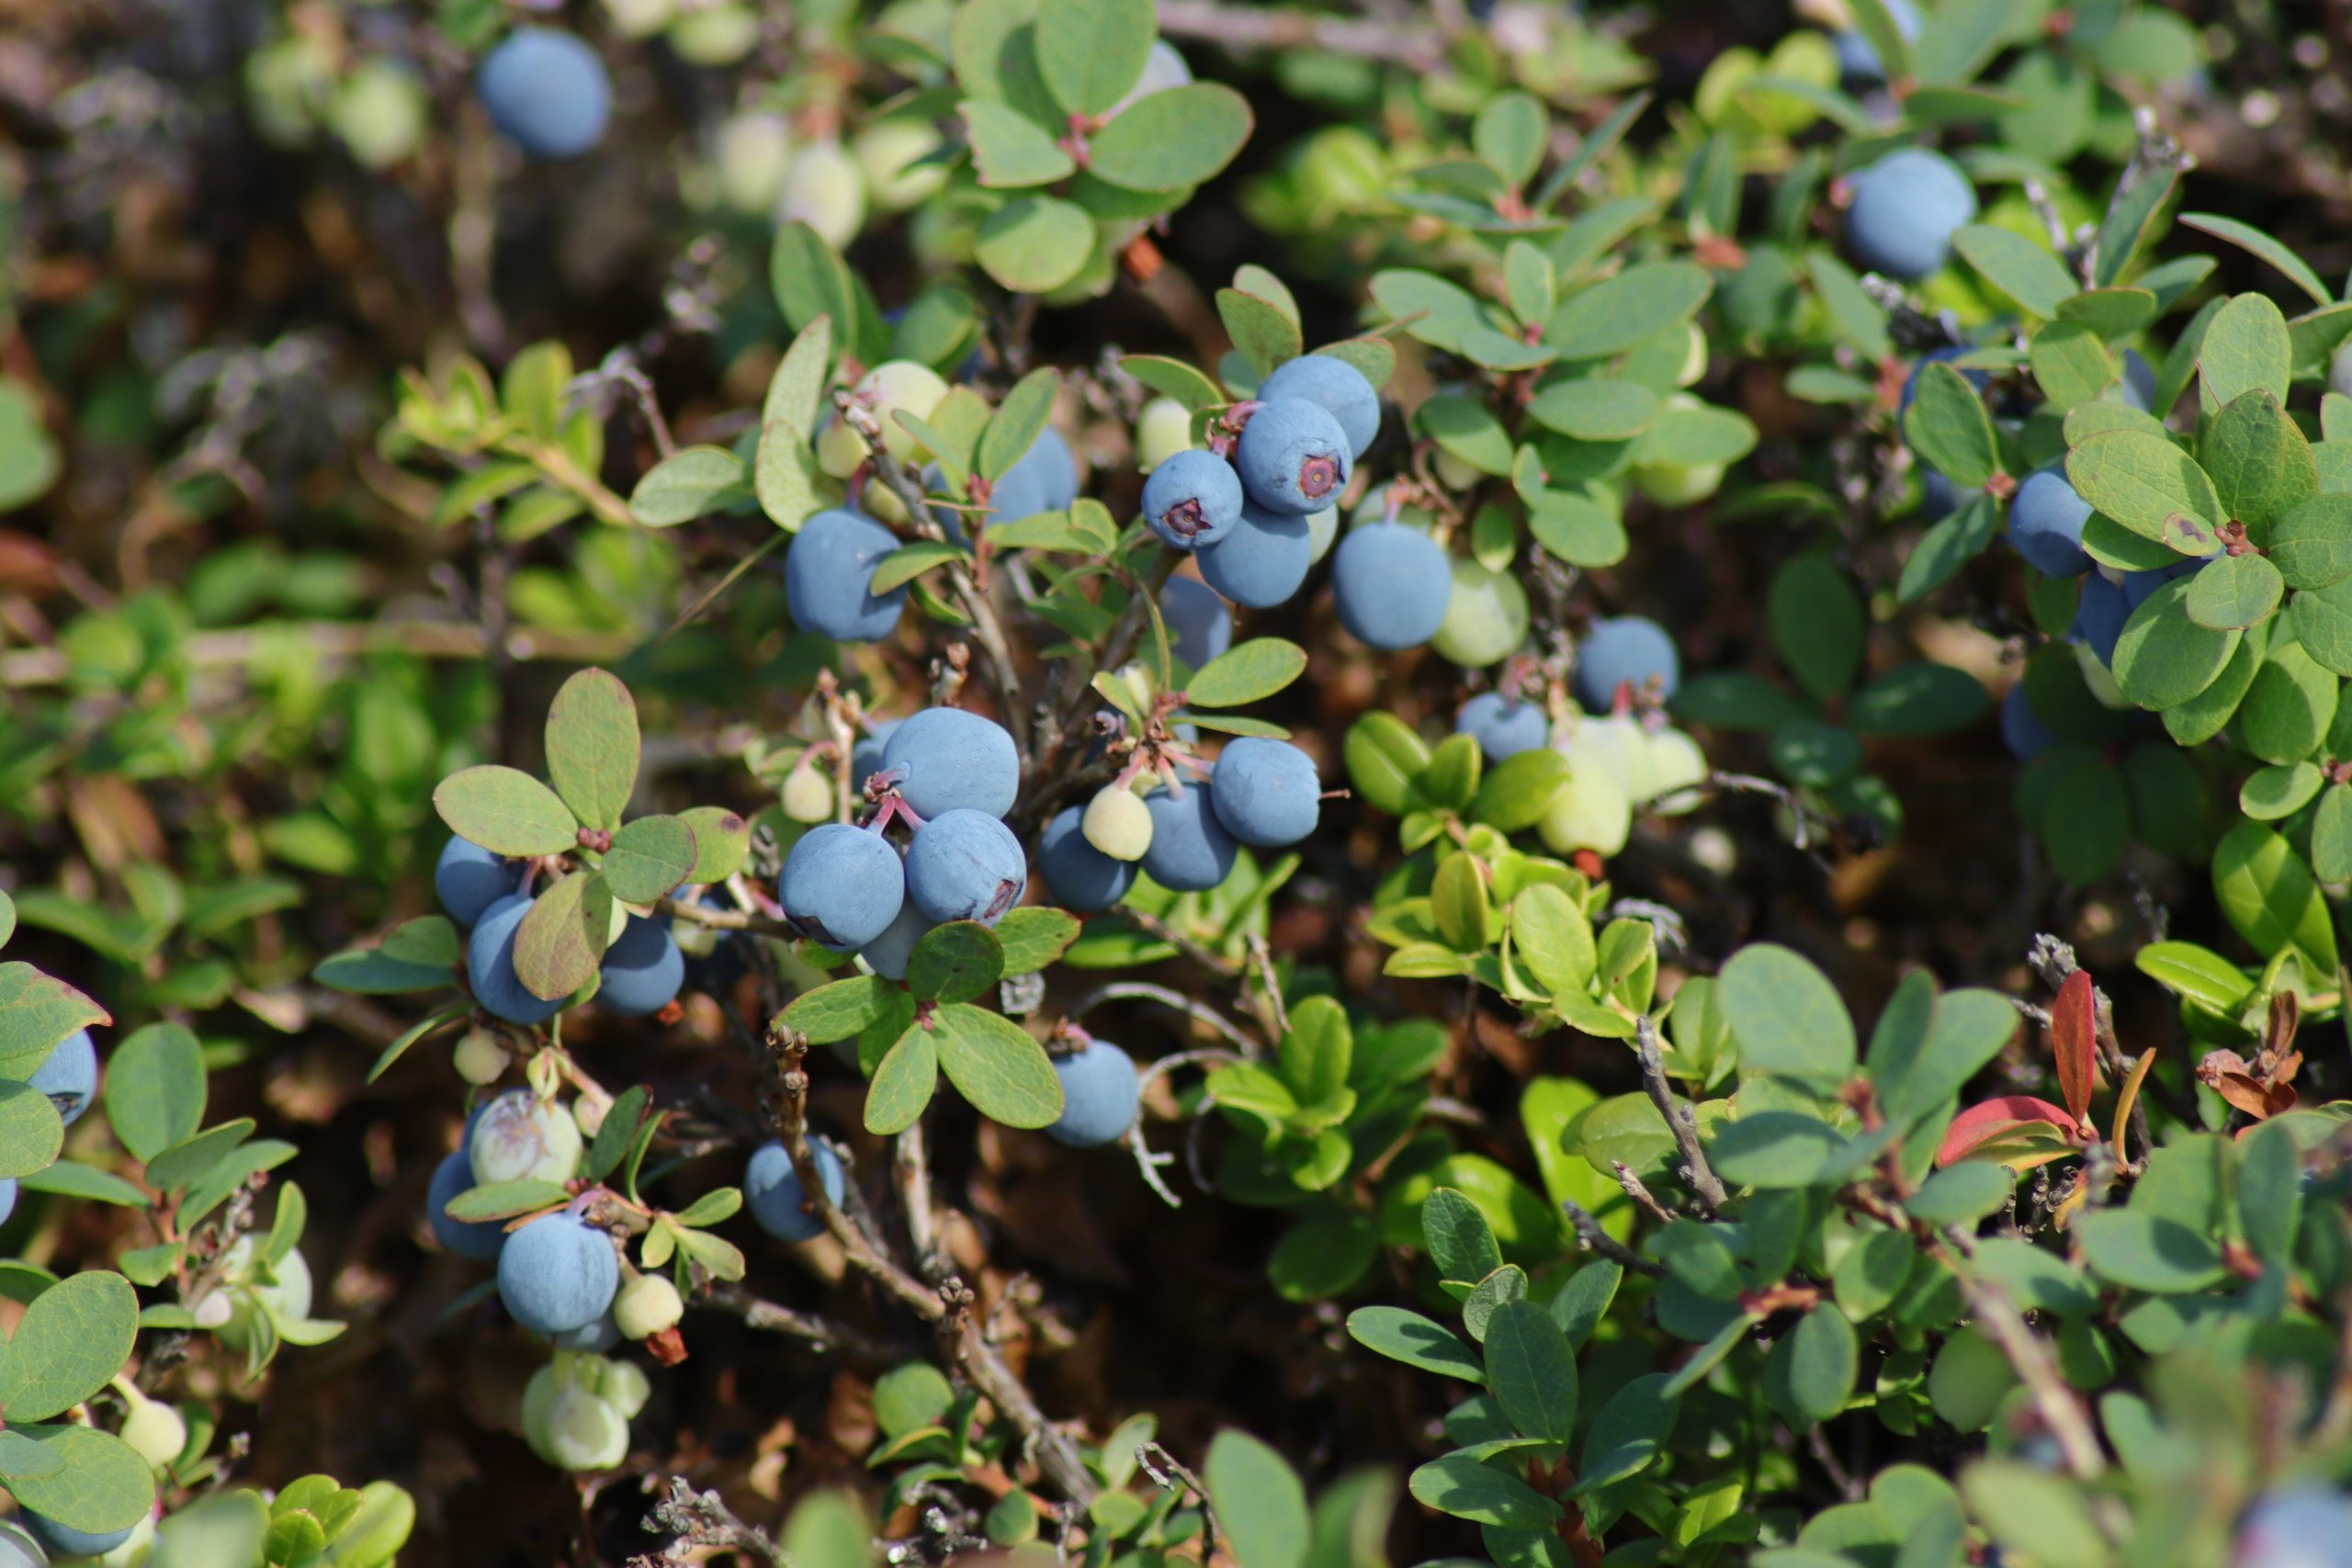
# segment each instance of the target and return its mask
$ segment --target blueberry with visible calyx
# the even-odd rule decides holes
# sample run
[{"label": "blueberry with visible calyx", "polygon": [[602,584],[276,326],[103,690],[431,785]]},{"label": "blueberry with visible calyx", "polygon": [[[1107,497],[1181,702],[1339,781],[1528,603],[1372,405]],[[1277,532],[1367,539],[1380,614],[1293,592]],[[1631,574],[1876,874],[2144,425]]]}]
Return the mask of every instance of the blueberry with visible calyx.
[{"label": "blueberry with visible calyx", "polygon": [[1598,621],[1577,650],[1577,663],[1571,682],[1573,692],[1589,713],[1604,714],[1611,710],[1621,687],[1639,692],[1654,690],[1660,698],[1671,698],[1679,684],[1679,659],[1672,638],[1658,624],[1645,617],[1625,616]]},{"label": "blueberry with visible calyx", "polygon": [[1227,459],[1206,450],[1194,448],[1176,453],[1153,468],[1145,484],[1141,508],[1148,525],[1159,538],[1177,549],[1189,551],[1218,542],[1241,522],[1244,497],[1241,480]]},{"label": "blueberry with visible calyx", "polygon": [[1317,403],[1292,397],[1261,401],[1250,411],[1234,448],[1234,464],[1248,499],[1265,511],[1303,517],[1338,501],[1351,476],[1353,454],[1346,434],[1336,418]]}]

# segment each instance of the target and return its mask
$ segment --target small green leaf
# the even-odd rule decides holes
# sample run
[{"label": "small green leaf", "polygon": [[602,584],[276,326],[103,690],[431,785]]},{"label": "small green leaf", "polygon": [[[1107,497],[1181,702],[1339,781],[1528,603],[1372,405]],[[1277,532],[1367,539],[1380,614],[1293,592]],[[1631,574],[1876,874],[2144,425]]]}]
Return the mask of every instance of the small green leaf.
[{"label": "small green leaf", "polygon": [[1413,1497],[1433,1509],[1481,1524],[1523,1529],[1547,1529],[1565,1514],[1560,1503],[1533,1490],[1515,1476],[1465,1454],[1446,1454],[1414,1470],[1408,1483]]},{"label": "small green leaf", "polygon": [[1758,942],[1742,950],[1724,967],[1716,994],[1739,1047],[1742,1065],[1759,1071],[1829,1082],[1840,1081],[1852,1072],[1857,1058],[1853,1026],[1834,987],[1812,963],[1786,947]]},{"label": "small green leaf", "polygon": [[2030,313],[2046,318],[2055,317],[2061,305],[2079,289],[2064,264],[2044,247],[2011,231],[1988,225],[1970,224],[1956,230],[1952,236],[1952,246],[1984,279]]},{"label": "small green leaf", "polygon": [[1005,953],[995,934],[976,921],[961,920],[942,924],[922,934],[912,948],[905,966],[905,983],[918,1000],[938,1000],[951,1003],[967,1002],[986,993],[1004,974]]},{"label": "small green leaf", "polygon": [[1114,186],[1136,192],[1177,192],[1198,186],[1222,171],[1247,141],[1254,123],[1249,103],[1241,95],[1221,85],[1197,83],[1144,96],[1121,112],[1091,141],[1089,173]]},{"label": "small green leaf", "polygon": [[629,498],[629,511],[639,523],[656,528],[674,526],[753,498],[752,477],[741,458],[728,449],[709,445],[682,448],[650,469],[638,482]]},{"label": "small green leaf", "polygon": [[198,1131],[207,1100],[208,1083],[200,1044],[190,1031],[177,1023],[149,1024],[128,1036],[110,1054],[105,1077],[104,1095],[108,1121],[126,1150],[142,1163]]},{"label": "small green leaf", "polygon": [[2230,660],[2241,634],[2235,630],[2217,630],[2199,626],[2189,618],[2187,608],[2190,581],[2176,581],[2163,584],[2132,614],[2118,639],[2112,662],[2117,682],[2125,694],[2143,706],[2158,711],[2189,700],[2213,682]]},{"label": "small green leaf", "polygon": [[685,884],[696,870],[699,859],[694,831],[683,818],[672,816],[650,816],[630,821],[615,833],[611,846],[604,854],[600,870],[613,897],[625,904],[649,905]]},{"label": "small green leaf", "polygon": [[874,976],[857,976],[817,987],[794,998],[775,1019],[776,1028],[802,1034],[813,1043],[826,1043],[853,1037],[882,1015],[894,987],[891,983]]},{"label": "small green leaf", "polygon": [[2224,1274],[2221,1255],[2210,1238],[2185,1224],[2140,1210],[2112,1208],[2090,1212],[2079,1217],[2072,1232],[2091,1269],[2101,1277],[2125,1287],[2160,1294],[2178,1294],[2202,1290],[2219,1281]]},{"label": "small green leaf", "polygon": [[516,976],[532,995],[548,1002],[567,998],[595,976],[612,934],[614,896],[601,873],[579,872],[558,879],[537,897],[516,931],[513,956]]},{"label": "small green leaf", "polygon": [[1626,440],[1643,434],[1657,415],[1662,400],[1652,389],[1633,381],[1600,377],[1554,382],[1541,390],[1527,409],[1529,415],[1548,428],[1576,439],[1592,441]]},{"label": "small green leaf", "polygon": [[933,1031],[912,1026],[900,1035],[877,1067],[868,1092],[864,1118],[867,1130],[880,1136],[900,1133],[919,1120],[935,1092],[940,1042]]},{"label": "small green leaf", "polygon": [[163,1192],[187,1188],[253,1135],[256,1123],[250,1118],[239,1118],[175,1143],[146,1163],[146,1183]]},{"label": "small green leaf", "polygon": [[2205,332],[2198,357],[2201,404],[2210,414],[2249,391],[2267,389],[2280,403],[2287,400],[2291,371],[2291,344],[2283,314],[2267,296],[2249,292],[2234,296],[2212,317]]},{"label": "small green leaf", "polygon": [[637,781],[640,737],[635,705],[626,686],[607,671],[594,668],[579,671],[566,680],[550,705],[545,728],[545,743],[550,781],[556,793],[582,825],[609,829],[616,827]]},{"label": "small green leaf", "polygon": [[1301,329],[1294,314],[1278,304],[1236,287],[1219,289],[1216,299],[1219,316],[1234,342],[1235,349],[1261,379],[1279,366],[1300,355],[1303,346]]},{"label": "small green leaf", "polygon": [[99,1536],[130,1529],[151,1513],[155,1498],[153,1473],[146,1460],[115,1435],[76,1424],[26,1426],[17,1430],[61,1454],[62,1464],[41,1473],[20,1472],[8,1478],[8,1487],[19,1506],[68,1529]]},{"label": "small green leaf", "polygon": [[508,767],[487,765],[465,769],[443,780],[434,794],[434,805],[444,821],[455,833],[496,854],[517,857],[560,854],[578,846],[579,821],[555,791],[529,775]]},{"label": "small green leaf", "polygon": [[2270,529],[2269,558],[2287,585],[2298,590],[2324,589],[2352,576],[2352,494],[2316,494],[2291,506],[2277,517]]},{"label": "small green leaf", "polygon": [[1000,102],[969,98],[957,106],[972,152],[979,185],[990,188],[1014,188],[1049,184],[1073,175],[1077,166],[1068,152],[1057,144],[1053,133],[1019,111]]},{"label": "small green leaf", "polygon": [[2191,577],[2183,605],[2188,618],[2200,627],[2218,630],[2243,629],[2267,620],[2279,605],[2285,587],[2280,572],[2269,560],[2258,555],[2224,556]]},{"label": "small green leaf", "polygon": [[934,1013],[942,1068],[961,1095],[983,1114],[1010,1127],[1044,1128],[1058,1119],[1064,1110],[1060,1080],[1042,1046],[1023,1030],[1002,1016],[967,1004],[944,1004]]},{"label": "small green leaf", "polygon": [[1261,637],[1234,647],[1194,673],[1185,689],[1186,703],[1198,707],[1231,707],[1261,700],[1287,687],[1306,669],[1307,656],[1298,646],[1280,638]]},{"label": "small green leaf", "polygon": [[833,348],[832,322],[829,316],[820,314],[800,328],[772,376],[763,406],[762,422],[763,428],[781,422],[804,434],[815,430],[824,406],[823,397]]},{"label": "small green leaf", "polygon": [[1403,1308],[1381,1305],[1361,1308],[1350,1314],[1346,1323],[1351,1337],[1368,1348],[1419,1370],[1481,1384],[1487,1376],[1481,1359],[1453,1333],[1430,1318]]},{"label": "small green leaf", "polygon": [[1597,358],[1628,350],[1695,314],[1713,291],[1713,276],[1703,268],[1684,261],[1643,264],[1571,296],[1555,311],[1544,333],[1546,344],[1564,358]]},{"label": "small green leaf", "polygon": [[504,1220],[556,1207],[570,1199],[569,1190],[560,1182],[539,1179],[519,1179],[478,1185],[457,1195],[444,1206],[447,1216],[469,1224]]},{"label": "small green leaf", "polygon": [[2194,460],[2165,436],[2131,428],[2095,434],[2069,450],[2065,469],[2068,480],[2080,497],[2114,522],[2149,540],[2165,540],[2167,521],[2183,514],[2211,530],[2225,519],[2211,479]]},{"label": "small green leaf", "polygon": [[697,807],[678,814],[694,835],[696,852],[695,863],[686,882],[699,886],[722,882],[742,869],[748,858],[751,825],[741,815],[723,807]]},{"label": "small green leaf", "polygon": [[1211,1442],[1203,1466],[1204,1479],[1219,1528],[1239,1568],[1306,1568],[1312,1534],[1306,1492],[1295,1471],[1270,1447],[1243,1432],[1230,1429],[1219,1432]]},{"label": "small green leaf", "polygon": [[1568,758],[1546,746],[1511,755],[1483,777],[1469,810],[1473,819],[1506,833],[1521,831],[1537,825],[1570,778]]},{"label": "small green leaf", "polygon": [[1048,294],[1072,280],[1085,265],[1094,246],[1094,220],[1084,209],[1049,195],[1023,195],[1012,199],[982,221],[974,243],[974,256],[991,279],[1014,293]]},{"label": "small green leaf", "polygon": [[12,1427],[46,1420],[86,1400],[121,1370],[136,1337],[139,1304],[129,1280],[111,1271],[91,1270],[70,1276],[45,1291],[28,1306],[0,1360],[0,1399]]},{"label": "small green leaf", "polygon": [[1039,11],[1035,31],[1036,64],[1041,77],[1059,106],[1070,115],[1095,117],[1109,111],[1139,81],[1158,28],[1151,0],[1046,0]]},{"label": "small green leaf", "polygon": [[1918,378],[1917,392],[1904,420],[1905,437],[1919,456],[1958,486],[1979,491],[1998,468],[1998,455],[1990,421],[1979,392],[1962,375],[1949,365],[1939,361],[1927,364]]},{"label": "small green leaf", "polygon": [[50,1096],[24,1082],[0,1079],[0,1178],[15,1179],[28,1176],[49,1168],[57,1158],[62,1144],[64,1130],[60,1111]]},{"label": "small green leaf", "polygon": [[2256,228],[2225,217],[2209,213],[2182,213],[2175,220],[2182,226],[2208,233],[2234,244],[2272,265],[2311,296],[2315,305],[2327,306],[2333,299],[2315,273],[2290,249]]},{"label": "small green leaf", "polygon": [[1026,905],[1006,912],[992,932],[1001,947],[1005,975],[1015,976],[1035,973],[1060,958],[1081,933],[1081,922],[1062,909]]},{"label": "small green leaf", "polygon": [[1849,1398],[1858,1367],[1859,1348],[1853,1327],[1834,1302],[1822,1302],[1808,1311],[1793,1328],[1777,1341],[1764,1369],[1763,1388],[1774,1408],[1800,1429],[1827,1420],[1841,1412]]},{"label": "small green leaf", "polygon": [[1487,1384],[1508,1417],[1525,1435],[1566,1443],[1574,1429],[1578,1399],[1577,1366],[1564,1332],[1543,1308],[1524,1299],[1501,1303],[1488,1318],[1483,1347]]}]

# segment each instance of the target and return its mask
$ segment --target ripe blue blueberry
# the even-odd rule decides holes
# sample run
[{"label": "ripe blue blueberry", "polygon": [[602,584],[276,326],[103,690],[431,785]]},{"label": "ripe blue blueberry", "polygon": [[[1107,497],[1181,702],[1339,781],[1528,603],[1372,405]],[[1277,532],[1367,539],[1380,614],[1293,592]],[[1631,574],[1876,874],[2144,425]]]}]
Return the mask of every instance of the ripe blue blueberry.
[{"label": "ripe blue blueberry", "polygon": [[1488,762],[1498,762],[1521,752],[1541,749],[1548,742],[1549,720],[1540,705],[1505,696],[1501,692],[1486,692],[1471,697],[1457,713],[1454,732],[1474,735]]},{"label": "ripe blue blueberry", "polygon": [[1144,872],[1162,886],[1178,893],[1205,891],[1221,884],[1232,869],[1238,846],[1216,812],[1208,782],[1187,783],[1180,796],[1163,788],[1145,799],[1153,821],[1153,837],[1140,863]]},{"label": "ripe blue blueberry", "polygon": [[1133,886],[1139,871],[1138,863],[1115,860],[1094,848],[1082,834],[1083,806],[1071,806],[1059,812],[1042,831],[1037,846],[1039,869],[1047,893],[1056,904],[1077,913],[1094,913],[1114,907]]},{"label": "ripe blue blueberry", "polygon": [[801,837],[787,854],[779,881],[779,899],[787,919],[810,939],[835,952],[852,952],[880,935],[898,916],[905,897],[905,878],[899,853],[880,833],[844,823],[818,825]]},{"label": "ripe blue blueberry", "polygon": [[1248,499],[1262,510],[1303,517],[1336,502],[1348,482],[1352,468],[1352,449],[1340,422],[1320,405],[1295,396],[1261,401],[1250,413],[1234,448],[1234,462]]},{"label": "ripe blue blueberry", "polygon": [[1283,603],[1297,592],[1314,558],[1311,533],[1306,518],[1268,511],[1245,502],[1240,524],[1216,543],[1199,549],[1196,556],[1201,576],[1208,586],[1229,601],[1248,608],[1265,608]]},{"label": "ripe blue blueberry", "polygon": [[494,126],[533,156],[550,159],[568,158],[587,151],[602,138],[610,111],[610,83],[604,62],[587,43],[569,32],[548,28],[528,27],[516,29],[488,54],[480,69],[479,93]]},{"label": "ripe blue blueberry", "polygon": [[2092,560],[2080,545],[2084,528],[2094,509],[2080,498],[2059,468],[2052,465],[2028,475],[2011,498],[2007,535],[2014,547],[2033,568],[2052,577],[2078,576],[2091,570]]},{"label": "ripe blue blueberry", "polygon": [[1072,1147],[1095,1147],[1114,1142],[1134,1124],[1139,1109],[1141,1080],[1134,1060],[1114,1044],[1093,1039],[1080,1051],[1055,1058],[1054,1066],[1062,1087],[1065,1107],[1062,1116],[1046,1129],[1048,1137]]},{"label": "ripe blue blueberry", "polygon": [[2122,355],[2120,396],[2128,405],[2144,412],[2152,412],[2156,391],[2156,374],[2147,360],[2135,350],[2126,348]]},{"label": "ripe blue blueberry", "polygon": [[1170,578],[1160,590],[1158,604],[1170,637],[1171,654],[1196,671],[1230,649],[1233,636],[1233,618],[1223,598],[1198,579],[1180,576]]},{"label": "ripe blue blueberry", "polygon": [[2077,609],[2068,636],[2089,649],[2103,664],[2112,665],[2115,645],[2132,609],[2126,588],[2096,570],[2082,579]]},{"label": "ripe blue blueberry", "polygon": [[476,1261],[492,1261],[498,1257],[506,1239],[503,1221],[466,1222],[451,1218],[445,1211],[448,1201],[476,1186],[467,1152],[463,1147],[448,1155],[435,1168],[428,1189],[427,1204],[428,1223],[436,1242],[447,1252]]},{"label": "ripe blue blueberry", "polygon": [[958,807],[931,818],[915,834],[907,854],[905,874],[908,897],[930,919],[942,922],[968,919],[992,925],[1018,902],[1026,885],[1027,863],[1018,838],[995,815]]},{"label": "ripe blue blueberry", "polygon": [[20,1506],[19,1518],[28,1534],[54,1558],[80,1559],[100,1556],[129,1540],[138,1527],[136,1523],[110,1532],[95,1533],[77,1530]]},{"label": "ripe blue blueberry", "polygon": [[855,512],[833,508],[808,519],[787,548],[785,567],[787,604],[795,624],[842,642],[867,642],[888,637],[897,624],[910,590],[904,583],[877,597],[870,592],[876,566],[898,548],[900,541],[888,529]]},{"label": "ripe blue blueberry", "polygon": [[1313,832],[1319,817],[1320,785],[1313,761],[1302,750],[1285,741],[1243,736],[1227,743],[1215,763],[1211,798],[1216,817],[1237,840],[1258,847],[1278,847],[1296,842]]},{"label": "ripe blue blueberry", "polygon": [[17,1179],[0,1179],[0,1224],[4,1224],[12,1216],[19,1197],[18,1182]]},{"label": "ripe blue blueberry", "polygon": [[883,771],[897,774],[896,785],[909,807],[925,818],[961,807],[1001,818],[1012,809],[1018,794],[1021,773],[1019,753],[1009,732],[985,716],[950,706],[923,709],[902,722],[892,733],[883,750]]},{"label": "ripe blue blueberry", "polygon": [[2231,1562],[2238,1568],[2352,1568],[2352,1499],[2324,1484],[2306,1483],[2265,1495],[2249,1509],[2241,1522]]},{"label": "ripe blue blueberry", "polygon": [[1849,176],[1853,197],[1847,215],[1847,239],[1855,258],[1861,265],[1904,282],[1916,282],[1940,269],[1948,254],[1952,232],[1973,220],[1978,210],[1975,194],[1964,173],[1950,160],[1931,151],[1917,147],[1899,149]]},{"label": "ripe blue blueberry", "polygon": [[1657,695],[1670,698],[1679,685],[1679,656],[1670,636],[1655,622],[1636,615],[1597,621],[1579,648],[1571,683],[1575,695],[1589,713],[1603,714],[1612,710],[1621,685],[1642,691],[1656,680]]},{"label": "ripe blue blueberry", "polygon": [[1335,608],[1342,624],[1360,640],[1374,648],[1393,651],[1428,643],[1443,623],[1454,581],[1446,552],[1428,535],[1401,523],[1378,523],[1355,529],[1341,538],[1331,566]]},{"label": "ripe blue blueberry", "polygon": [[888,718],[872,722],[870,729],[855,740],[853,747],[850,781],[854,791],[862,791],[868,777],[884,767],[883,758],[888,740],[903,721],[897,718]]},{"label": "ripe blue blueberry", "polygon": [[2002,703],[2000,712],[2000,729],[2005,744],[2016,758],[2022,761],[2030,761],[2054,742],[2055,738],[2032,707],[2023,682],[2011,687]]},{"label": "ripe blue blueberry", "polygon": [[92,1037],[86,1030],[76,1030],[54,1046],[28,1080],[30,1088],[51,1099],[63,1122],[70,1125],[85,1111],[98,1086],[98,1063]]},{"label": "ripe blue blueberry", "polygon": [[510,1316],[530,1332],[554,1336],[586,1327],[606,1313],[619,1284],[618,1265],[608,1235],[570,1212],[556,1212],[535,1220],[510,1235],[498,1260],[498,1292]]},{"label": "ripe blue blueberry", "polygon": [[[824,1233],[824,1222],[810,1210],[798,1173],[782,1142],[771,1139],[760,1145],[750,1158],[742,1185],[745,1200],[755,1222],[771,1235],[786,1242],[804,1242]],[[843,1172],[837,1157],[827,1145],[811,1139],[808,1148],[827,1200],[838,1206],[843,1194]]]},{"label": "ripe blue blueberry", "polygon": [[515,970],[514,957],[517,931],[533,906],[533,898],[519,893],[500,899],[486,909],[475,926],[468,943],[468,979],[478,1003],[492,1014],[509,1022],[527,1026],[542,1022],[562,1010],[566,998],[548,1000],[537,997],[524,984]]},{"label": "ripe blue blueberry", "polygon": [[596,1001],[609,1010],[626,1017],[647,1017],[663,1010],[675,998],[684,978],[684,961],[667,919],[656,919],[632,915],[604,957]]},{"label": "ripe blue blueberry", "polygon": [[1939,521],[1956,510],[1960,502],[1959,491],[1953,481],[1939,471],[1923,467],[1921,470],[1921,520],[1931,524]]},{"label": "ripe blue blueberry", "polygon": [[859,954],[876,974],[889,980],[903,980],[910,953],[917,942],[938,923],[925,915],[919,905],[910,897],[888,929],[859,949]]},{"label": "ripe blue blueberry", "polygon": [[460,929],[470,929],[492,903],[516,891],[520,884],[521,863],[496,854],[460,837],[452,837],[441,853],[435,873],[435,888],[449,917]]},{"label": "ripe blue blueberry", "polygon": [[1377,434],[1381,415],[1378,393],[1367,378],[1351,364],[1328,355],[1313,354],[1290,360],[1271,373],[1258,389],[1257,397],[1263,401],[1295,398],[1316,403],[1333,416],[1348,440],[1351,457],[1361,457]]},{"label": "ripe blue blueberry", "polygon": [[1178,452],[1153,468],[1144,486],[1142,511],[1148,525],[1161,540],[1177,549],[1188,551],[1216,543],[1230,533],[1240,522],[1244,499],[1242,484],[1232,465],[1217,455],[1198,447]]}]

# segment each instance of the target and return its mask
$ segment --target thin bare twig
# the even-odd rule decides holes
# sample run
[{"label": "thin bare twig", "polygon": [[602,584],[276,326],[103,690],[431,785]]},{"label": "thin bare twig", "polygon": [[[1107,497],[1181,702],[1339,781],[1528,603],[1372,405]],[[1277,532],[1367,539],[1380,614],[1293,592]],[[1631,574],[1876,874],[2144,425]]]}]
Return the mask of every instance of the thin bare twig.
[{"label": "thin bare twig", "polygon": [[1678,1216],[1671,1211],[1666,1208],[1625,1162],[1613,1160],[1611,1164],[1622,1189],[1641,1207],[1662,1224],[1671,1224]]},{"label": "thin bare twig", "polygon": [[1711,1168],[1700,1142],[1694,1115],[1686,1102],[1679,1101],[1666,1077],[1655,1024],[1645,1015],[1636,1021],[1636,1042],[1645,1089],[1675,1137],[1683,1160],[1681,1174],[1712,1216],[1728,1203],[1729,1194]]},{"label": "thin bare twig", "polygon": [[1069,1005],[1065,1015],[1076,1020],[1104,1002],[1116,999],[1140,999],[1153,1001],[1188,1015],[1234,1044],[1246,1057],[1260,1055],[1263,1049],[1216,1010],[1170,988],[1148,982],[1125,981],[1103,985]]},{"label": "thin bare twig", "polygon": [[1654,1278],[1663,1278],[1667,1272],[1662,1266],[1634,1252],[1608,1234],[1595,1216],[1572,1201],[1563,1201],[1562,1206],[1577,1234],[1581,1247],[1614,1261],[1626,1269]]},{"label": "thin bare twig", "polygon": [[820,1349],[834,1350],[860,1362],[886,1368],[906,1359],[905,1347],[893,1345],[819,1316],[762,1299],[736,1285],[717,1285],[705,1294],[693,1298],[689,1304],[728,1314],[757,1331],[776,1333],[806,1340]]}]

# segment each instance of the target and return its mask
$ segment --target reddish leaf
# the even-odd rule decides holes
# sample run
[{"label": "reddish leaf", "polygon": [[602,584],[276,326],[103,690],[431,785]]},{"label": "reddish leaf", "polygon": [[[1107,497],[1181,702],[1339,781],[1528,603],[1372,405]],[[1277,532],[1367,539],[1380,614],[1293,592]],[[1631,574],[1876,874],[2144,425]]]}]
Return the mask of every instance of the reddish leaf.
[{"label": "reddish leaf", "polygon": [[2046,1123],[2071,1136],[2080,1135],[2080,1124],[2065,1109],[2033,1096],[2009,1095],[1984,1101],[1960,1113],[1950,1125],[1935,1161],[1939,1168],[1964,1157],[1979,1145],[2023,1124]]},{"label": "reddish leaf", "polygon": [[2063,985],[2051,1010],[2050,1032],[2059,1084],[2067,1107],[2078,1124],[2086,1116],[2093,1094],[2096,1055],[2095,989],[2086,970],[2076,969]]},{"label": "reddish leaf", "polygon": [[2300,1067],[2300,1053],[2290,1057],[2292,1064],[2279,1080],[2266,1084],[2236,1052],[2218,1048],[2201,1058],[2196,1070],[2198,1078],[2233,1107],[2260,1122],[2294,1107],[2298,1099],[2297,1091],[2283,1078],[2291,1078],[2294,1067]]}]

